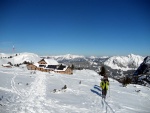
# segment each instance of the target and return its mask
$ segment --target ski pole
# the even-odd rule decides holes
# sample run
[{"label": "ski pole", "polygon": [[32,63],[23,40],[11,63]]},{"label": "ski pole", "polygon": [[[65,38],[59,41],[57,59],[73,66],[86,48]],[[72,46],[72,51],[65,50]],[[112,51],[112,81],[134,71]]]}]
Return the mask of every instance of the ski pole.
[{"label": "ski pole", "polygon": [[110,96],[110,83],[109,85],[109,98]]}]

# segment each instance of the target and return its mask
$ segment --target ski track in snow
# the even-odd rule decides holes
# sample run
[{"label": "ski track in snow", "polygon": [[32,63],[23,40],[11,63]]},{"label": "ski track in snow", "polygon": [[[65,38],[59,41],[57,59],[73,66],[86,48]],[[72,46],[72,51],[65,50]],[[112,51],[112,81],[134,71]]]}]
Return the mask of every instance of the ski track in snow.
[{"label": "ski track in snow", "polygon": [[[148,113],[147,106],[143,106],[141,102],[141,105],[142,109],[137,107],[134,107],[134,103],[129,106],[128,105],[126,101],[122,104],[119,103],[120,101],[115,102],[112,98],[108,97],[109,93],[110,92],[108,92],[106,100],[102,100],[101,94],[101,90],[98,85],[94,84],[98,84],[99,80],[97,78],[93,79],[93,78],[87,76],[85,80],[83,75],[80,79],[80,75],[75,78],[75,76],[68,76],[59,74],[55,74],[55,76],[49,76],[47,73],[39,72],[38,73],[33,75],[32,80],[30,77],[29,72],[22,72],[24,71],[18,72],[16,69],[16,71],[12,73],[8,73],[11,74],[9,81],[12,83],[10,84],[12,89],[8,89],[6,85],[6,87],[0,87],[0,91],[1,89],[7,93],[7,97],[1,98],[3,99],[0,104],[2,109],[0,110],[5,112],[6,113],[116,113],[129,112],[133,113],[138,112]],[[112,94],[114,93],[115,95],[111,95],[114,96],[117,94],[123,95],[140,97],[144,99],[144,100],[149,99],[150,96],[146,93],[146,90],[142,90],[138,93],[134,93],[135,88],[130,91],[127,87],[123,89],[128,89],[127,91],[120,90],[118,89],[117,91],[116,87],[112,87],[111,88]],[[56,80],[59,83],[58,88],[66,84],[67,86],[66,92],[62,91],[59,91],[54,94],[54,93],[49,91],[52,91],[50,90],[56,87],[52,86],[49,86],[49,80],[51,80],[51,77],[53,81],[51,82],[54,86]],[[23,85],[17,85],[18,81],[22,80],[21,76],[19,75],[24,75],[25,80],[31,80],[31,81],[30,85],[24,87]],[[70,99],[74,99],[68,102],[66,99],[69,97],[62,99],[66,96],[64,95],[70,96]],[[139,89],[143,87],[141,86],[137,86]],[[79,82],[81,79],[82,83],[80,85]],[[74,105],[74,103],[75,98],[79,98],[76,100]],[[81,102],[81,105],[77,104],[76,103],[78,103]],[[110,83],[113,86],[114,82]],[[3,72],[0,73],[5,73],[7,74],[7,72]],[[90,90],[90,89],[94,91],[90,91]],[[25,75],[28,74],[27,76]],[[136,101],[139,102],[141,101]],[[149,101],[144,101],[147,102]],[[143,109],[146,108],[145,110]]]},{"label": "ski track in snow", "polygon": [[101,112],[102,113],[115,113],[111,106],[110,106],[106,100],[102,99],[103,98],[97,95],[96,94],[93,100],[95,101],[92,103],[94,106],[93,110],[94,109],[95,109],[94,112],[95,113]]},{"label": "ski track in snow", "polygon": [[107,103],[105,99],[104,101],[106,108],[106,113],[107,113],[107,109],[109,108],[111,113],[115,113],[111,106],[108,104],[108,101]]},{"label": "ski track in snow", "polygon": [[[88,94],[90,98],[89,101],[90,101],[89,104],[91,104],[91,110],[92,108],[91,112],[96,113],[100,113],[98,112],[103,113],[115,113],[113,109],[108,103],[106,100],[108,99],[108,98],[105,100],[103,100],[101,96],[100,96],[102,92],[101,91],[100,87],[98,85],[94,85],[94,90],[92,89],[94,91],[98,93],[96,94],[90,93]],[[93,82],[93,84],[96,84],[97,83],[96,80],[92,81],[87,79],[88,80],[83,79],[84,83],[89,82]],[[75,78],[70,78],[73,79],[77,79]],[[79,80],[81,80],[80,78]]]},{"label": "ski track in snow", "polygon": [[11,86],[14,92],[20,96],[21,97],[22,97],[20,92],[18,90],[15,85],[15,78],[17,77],[17,73],[15,72],[14,71],[14,76],[11,80]]},{"label": "ski track in snow", "polygon": [[92,94],[91,93],[89,97],[90,97],[94,97],[93,98],[89,100],[95,100],[92,102],[93,108],[91,109],[94,109],[94,113],[100,113],[98,112],[105,113],[115,113],[113,109],[108,103],[109,102],[105,101],[110,97],[107,96],[106,100],[105,100],[101,98],[103,97],[100,96],[102,92],[101,93],[101,89],[98,88],[101,88],[97,86],[99,85],[95,85],[94,88],[93,92],[94,91],[98,93],[98,94],[95,95],[95,94],[92,96]]},{"label": "ski track in snow", "polygon": [[43,106],[43,104],[42,103],[46,101],[45,97],[46,91],[46,87],[45,83],[46,75],[42,74],[44,75],[37,75],[34,82],[32,84],[30,90],[26,92],[23,94],[20,93],[14,85],[15,84],[14,79],[17,76],[14,76],[11,82],[12,84],[13,89],[15,90],[18,95],[19,93],[20,98],[18,98],[17,103],[18,101],[18,105],[16,102],[14,106],[15,106],[13,110],[14,113],[19,111],[19,113],[46,113],[46,111],[44,111]]},{"label": "ski track in snow", "polygon": [[0,87],[0,90],[4,90],[3,91],[15,93],[14,90],[13,90],[6,88]]}]

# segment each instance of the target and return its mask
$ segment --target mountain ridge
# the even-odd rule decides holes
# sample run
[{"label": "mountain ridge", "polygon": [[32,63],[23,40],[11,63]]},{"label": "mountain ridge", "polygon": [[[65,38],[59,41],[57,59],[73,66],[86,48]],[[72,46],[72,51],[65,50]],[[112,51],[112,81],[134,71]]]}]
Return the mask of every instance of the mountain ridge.
[{"label": "mountain ridge", "polygon": [[[58,61],[60,63],[65,63],[69,65],[73,64],[78,67],[89,68],[95,69],[100,67],[101,65],[105,65],[113,69],[116,69],[125,71],[129,70],[133,70],[137,69],[142,62],[144,58],[143,56],[132,54],[130,54],[126,56],[114,56],[110,57],[108,56],[96,57],[94,56],[86,57],[82,55],[73,55],[71,54],[51,56],[40,56],[36,54],[32,53],[25,52],[21,53],[17,53],[11,54],[0,53],[0,58],[3,59],[3,63],[7,63],[7,58],[9,59],[8,61],[12,61],[13,63],[12,57],[14,57],[14,61],[16,61],[16,63],[23,63],[23,61],[36,62],[41,59],[44,58],[54,59]],[[5,59],[6,61],[4,61]]]}]

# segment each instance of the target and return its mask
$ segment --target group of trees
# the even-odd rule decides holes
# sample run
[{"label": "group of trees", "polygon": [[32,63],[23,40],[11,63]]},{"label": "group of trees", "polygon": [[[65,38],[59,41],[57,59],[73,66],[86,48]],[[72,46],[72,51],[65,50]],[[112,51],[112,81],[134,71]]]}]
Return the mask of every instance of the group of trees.
[{"label": "group of trees", "polygon": [[14,57],[14,56],[18,56],[18,54],[16,54],[13,56],[5,57],[1,57],[1,59],[6,58],[4,59],[8,58],[9,59]]},{"label": "group of trees", "polygon": [[78,67],[73,64],[69,67],[73,70],[81,70],[85,68],[82,67]]},{"label": "group of trees", "polygon": [[19,67],[20,65],[25,64],[33,64],[33,62],[24,61],[23,63],[15,64],[14,65],[10,62],[6,63],[9,64],[11,66]]}]

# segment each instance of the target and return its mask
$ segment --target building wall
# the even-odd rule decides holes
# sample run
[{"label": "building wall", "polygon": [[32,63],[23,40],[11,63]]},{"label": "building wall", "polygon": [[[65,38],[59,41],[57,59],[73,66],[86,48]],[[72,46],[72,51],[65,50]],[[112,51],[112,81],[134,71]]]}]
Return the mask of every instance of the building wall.
[{"label": "building wall", "polygon": [[29,64],[28,66],[27,64],[27,69],[30,70],[36,70],[37,67],[35,65]]},{"label": "building wall", "polygon": [[[36,70],[44,72],[49,72],[53,70],[48,69],[44,69],[36,66],[32,64],[29,65],[27,65],[27,69],[30,70]],[[55,72],[63,74],[73,74],[73,72],[71,68],[68,68],[64,71],[55,71]]]},{"label": "building wall", "polygon": [[13,68],[10,66],[2,66],[8,68]]},{"label": "building wall", "polygon": [[68,68],[64,71],[55,71],[55,72],[63,74],[73,74],[73,72],[71,68]]},{"label": "building wall", "polygon": [[48,64],[44,61],[42,60],[37,63],[41,64]]}]

